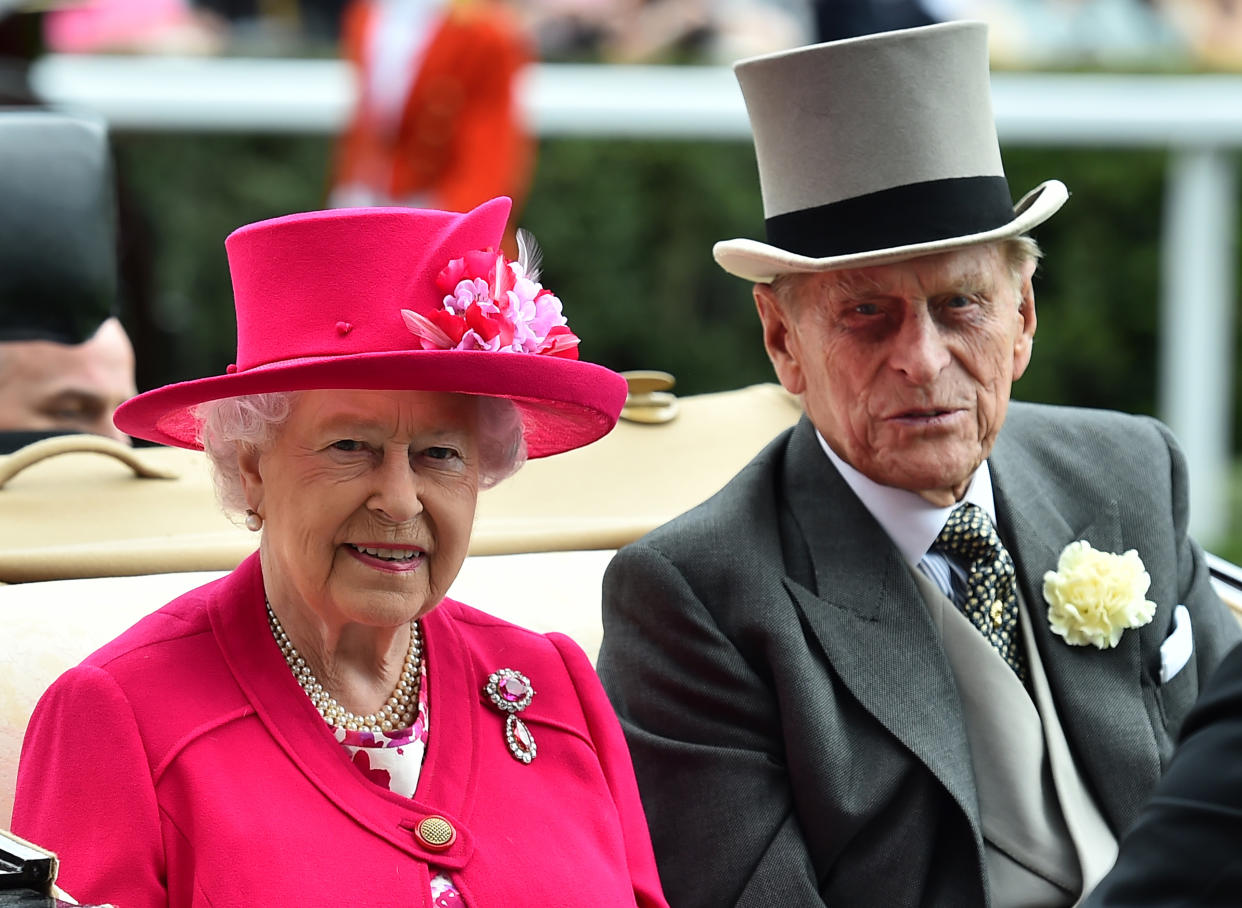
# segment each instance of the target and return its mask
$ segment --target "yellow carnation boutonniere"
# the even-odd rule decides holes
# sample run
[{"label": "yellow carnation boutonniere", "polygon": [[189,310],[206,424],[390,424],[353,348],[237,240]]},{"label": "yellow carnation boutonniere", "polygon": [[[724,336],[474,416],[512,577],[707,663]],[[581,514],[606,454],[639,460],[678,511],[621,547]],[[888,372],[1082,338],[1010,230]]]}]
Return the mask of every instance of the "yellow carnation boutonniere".
[{"label": "yellow carnation boutonniere", "polygon": [[1061,636],[1071,645],[1093,645],[1100,649],[1115,647],[1125,630],[1143,626],[1151,621],[1157,605],[1145,597],[1151,581],[1137,552],[1132,549],[1121,555],[1095,550],[1084,539],[1069,544],[1061,553],[1056,570],[1044,574],[1043,595],[1049,606],[1048,617],[1052,631]]}]

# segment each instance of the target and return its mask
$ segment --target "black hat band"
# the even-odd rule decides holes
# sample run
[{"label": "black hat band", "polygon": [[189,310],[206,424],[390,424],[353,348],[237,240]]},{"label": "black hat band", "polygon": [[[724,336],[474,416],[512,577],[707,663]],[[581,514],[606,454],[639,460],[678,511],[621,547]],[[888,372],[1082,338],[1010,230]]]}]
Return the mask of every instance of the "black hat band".
[{"label": "black hat band", "polygon": [[768,244],[795,254],[813,258],[853,255],[974,235],[1003,227],[1014,219],[1015,212],[1005,176],[980,176],[937,180],[904,185],[768,218],[765,223]]}]

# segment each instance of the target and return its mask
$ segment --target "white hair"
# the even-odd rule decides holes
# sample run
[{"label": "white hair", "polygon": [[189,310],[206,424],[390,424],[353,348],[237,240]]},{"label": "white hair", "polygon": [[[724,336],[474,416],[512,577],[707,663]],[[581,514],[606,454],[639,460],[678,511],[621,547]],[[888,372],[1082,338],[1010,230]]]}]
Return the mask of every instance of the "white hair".
[{"label": "white hair", "polygon": [[1031,262],[1038,264],[1043,255],[1043,251],[1034,238],[1028,235],[1019,235],[1001,240],[998,245],[1015,281],[1020,281],[1026,265]]},{"label": "white hair", "polygon": [[[222,508],[232,516],[240,516],[247,508],[240,468],[240,456],[243,451],[262,451],[271,443],[291,414],[298,392],[278,392],[232,397],[200,404],[194,411],[199,425],[198,439],[210,459],[216,494]],[[527,452],[521,414],[514,402],[506,398],[478,396],[476,439],[479,457],[479,488],[489,488],[516,472],[527,460]]]}]

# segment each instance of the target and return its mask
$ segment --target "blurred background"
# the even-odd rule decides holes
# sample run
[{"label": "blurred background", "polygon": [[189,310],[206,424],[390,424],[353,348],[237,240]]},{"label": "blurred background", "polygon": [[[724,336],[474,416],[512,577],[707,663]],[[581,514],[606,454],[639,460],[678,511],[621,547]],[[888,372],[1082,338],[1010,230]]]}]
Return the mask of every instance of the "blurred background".
[{"label": "blurred background", "polygon": [[87,4],[0,0],[0,104],[57,106],[98,112],[110,123],[120,199],[124,321],[136,346],[139,389],[225,370],[233,357],[235,333],[223,237],[245,222],[336,204],[473,204],[473,194],[511,193],[519,204],[515,223],[532,230],[544,250],[543,283],[561,296],[585,357],[619,369],[662,369],[677,376],[677,393],[694,394],[772,380],[747,285],[714,266],[710,246],[719,239],[762,236],[762,207],[744,109],[728,65],[738,58],[812,42],[962,17],[991,23],[995,106],[1009,182],[1016,197],[1049,177],[1062,179],[1073,193],[1065,209],[1037,231],[1047,256],[1036,283],[1039,325],[1034,364],[1014,391],[1018,399],[1107,407],[1160,416],[1173,426],[1193,461],[1195,530],[1208,548],[1242,561],[1242,518],[1237,375],[1237,149],[1242,143],[1242,3],[1237,0],[94,0]]}]

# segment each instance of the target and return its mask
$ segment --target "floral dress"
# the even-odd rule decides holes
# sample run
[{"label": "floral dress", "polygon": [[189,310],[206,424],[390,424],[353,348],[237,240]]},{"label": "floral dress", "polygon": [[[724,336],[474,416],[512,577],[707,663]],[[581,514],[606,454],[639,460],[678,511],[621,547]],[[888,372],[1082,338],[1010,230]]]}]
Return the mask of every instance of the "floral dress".
[{"label": "floral dress", "polygon": [[[429,735],[426,662],[421,659],[417,717],[412,726],[387,732],[352,731],[337,727],[331,729],[338,742],[344,746],[355,766],[372,781],[404,797],[412,798],[417,788]],[[431,892],[435,908],[465,908],[465,904],[448,875],[432,867]]]}]

